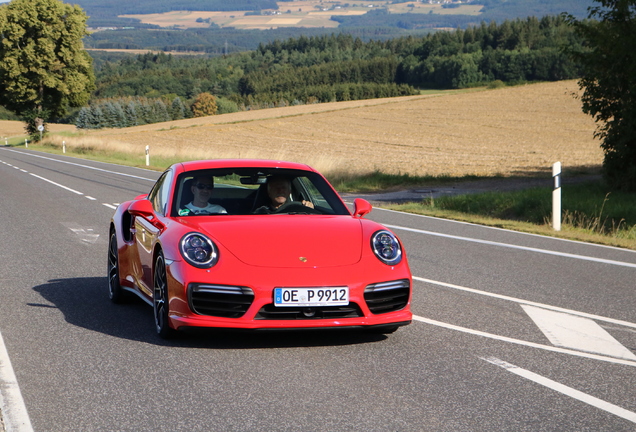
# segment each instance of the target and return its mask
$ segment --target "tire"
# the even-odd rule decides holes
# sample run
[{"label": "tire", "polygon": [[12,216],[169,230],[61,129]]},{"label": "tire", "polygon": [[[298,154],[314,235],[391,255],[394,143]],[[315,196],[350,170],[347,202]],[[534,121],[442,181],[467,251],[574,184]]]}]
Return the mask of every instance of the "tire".
[{"label": "tire", "polygon": [[109,297],[112,302],[117,304],[122,303],[125,299],[126,294],[120,284],[119,269],[118,250],[116,234],[114,230],[111,230],[108,251],[108,265],[107,269],[108,279],[108,291]]},{"label": "tire", "polygon": [[155,325],[157,333],[161,338],[168,339],[174,335],[175,330],[170,327],[169,320],[169,313],[168,290],[165,260],[162,252],[160,251],[157,256],[155,262],[153,276],[153,305]]}]

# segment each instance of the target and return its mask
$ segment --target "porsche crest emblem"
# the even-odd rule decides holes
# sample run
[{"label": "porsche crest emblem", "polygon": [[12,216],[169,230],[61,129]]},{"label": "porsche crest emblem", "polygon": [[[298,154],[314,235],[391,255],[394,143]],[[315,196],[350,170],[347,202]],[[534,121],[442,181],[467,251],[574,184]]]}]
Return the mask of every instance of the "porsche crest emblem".
[{"label": "porsche crest emblem", "polygon": [[299,260],[302,262],[307,262],[307,258],[305,257],[299,257]]}]

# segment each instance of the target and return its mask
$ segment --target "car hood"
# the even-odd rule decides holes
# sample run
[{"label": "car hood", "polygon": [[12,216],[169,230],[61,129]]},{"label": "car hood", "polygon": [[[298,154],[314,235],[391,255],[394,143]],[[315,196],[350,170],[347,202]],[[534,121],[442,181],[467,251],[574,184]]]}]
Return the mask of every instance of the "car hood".
[{"label": "car hood", "polygon": [[197,224],[200,231],[204,232],[243,262],[253,266],[291,268],[307,268],[345,266],[357,263],[361,259],[363,239],[360,220],[349,216],[293,215],[260,215],[256,216],[218,216]]}]

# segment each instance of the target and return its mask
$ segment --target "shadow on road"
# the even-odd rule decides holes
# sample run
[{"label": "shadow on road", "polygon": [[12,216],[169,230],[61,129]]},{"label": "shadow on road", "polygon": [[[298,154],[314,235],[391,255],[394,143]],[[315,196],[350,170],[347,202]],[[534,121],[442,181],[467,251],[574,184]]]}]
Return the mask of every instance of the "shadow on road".
[{"label": "shadow on road", "polygon": [[107,295],[107,277],[89,277],[87,278],[53,279],[47,283],[32,288],[51,304],[42,304],[30,303],[30,307],[56,307],[61,311],[69,324],[115,337],[163,346],[170,346],[217,349],[253,349],[349,345],[382,341],[388,338],[384,335],[371,334],[358,330],[337,329],[329,330],[310,330],[270,331],[266,330],[250,331],[222,329],[198,329],[179,332],[173,339],[165,340],[158,337],[155,332],[152,308],[146,303],[132,295],[126,303],[119,305],[112,304]]}]

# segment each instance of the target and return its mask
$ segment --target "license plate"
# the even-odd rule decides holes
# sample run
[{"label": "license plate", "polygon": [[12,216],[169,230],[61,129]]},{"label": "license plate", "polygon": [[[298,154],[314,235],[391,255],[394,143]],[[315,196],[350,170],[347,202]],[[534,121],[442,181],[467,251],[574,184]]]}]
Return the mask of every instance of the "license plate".
[{"label": "license plate", "polygon": [[321,288],[274,288],[274,305],[280,307],[312,307],[349,305],[349,291],[348,287],[325,287]]}]

